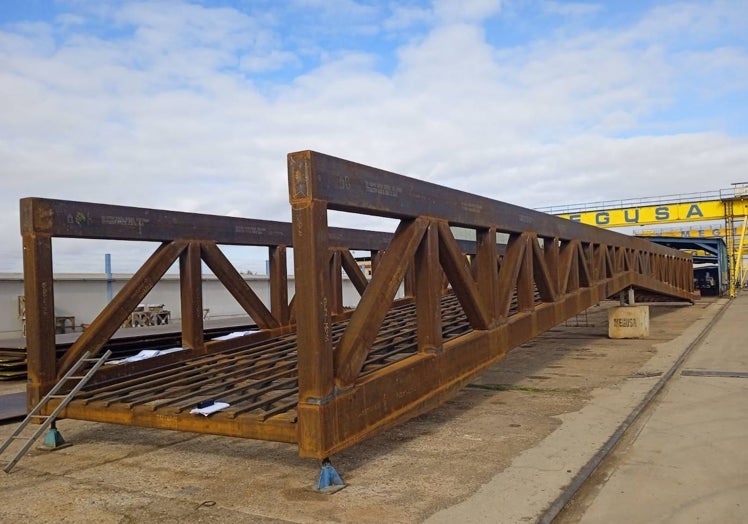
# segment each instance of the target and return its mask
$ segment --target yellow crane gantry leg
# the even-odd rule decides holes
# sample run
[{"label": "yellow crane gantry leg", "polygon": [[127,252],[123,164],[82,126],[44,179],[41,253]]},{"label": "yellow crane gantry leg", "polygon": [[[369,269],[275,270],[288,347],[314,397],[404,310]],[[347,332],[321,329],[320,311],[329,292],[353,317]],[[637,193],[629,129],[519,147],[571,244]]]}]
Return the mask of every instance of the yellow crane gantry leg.
[{"label": "yellow crane gantry leg", "polygon": [[[743,264],[743,251],[745,240],[747,220],[743,220],[742,230],[740,235],[737,249],[731,251],[733,258],[733,262],[730,283],[730,297],[733,298],[736,296],[738,286],[742,286],[744,269]],[[745,211],[742,216],[746,216]],[[744,207],[748,209],[748,205]],[[733,245],[734,243],[734,236],[733,238]],[[730,206],[732,212],[732,206]]]}]

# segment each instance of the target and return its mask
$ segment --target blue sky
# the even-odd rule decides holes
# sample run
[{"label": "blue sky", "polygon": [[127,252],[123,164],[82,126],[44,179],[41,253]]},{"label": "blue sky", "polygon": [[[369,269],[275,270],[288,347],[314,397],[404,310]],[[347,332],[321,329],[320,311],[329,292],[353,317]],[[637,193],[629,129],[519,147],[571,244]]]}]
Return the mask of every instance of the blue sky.
[{"label": "blue sky", "polygon": [[[0,271],[20,271],[19,197],[38,196],[252,217],[289,220],[284,156],[290,151],[312,149],[528,207],[721,189],[748,179],[748,3],[741,0],[573,2],[543,0],[381,1],[325,0],[148,1],[30,0],[4,3],[0,16],[0,164],[4,183],[0,199]],[[70,248],[70,264],[81,265]],[[65,256],[59,256],[59,270],[65,270]],[[341,225],[367,226],[354,220]]]}]

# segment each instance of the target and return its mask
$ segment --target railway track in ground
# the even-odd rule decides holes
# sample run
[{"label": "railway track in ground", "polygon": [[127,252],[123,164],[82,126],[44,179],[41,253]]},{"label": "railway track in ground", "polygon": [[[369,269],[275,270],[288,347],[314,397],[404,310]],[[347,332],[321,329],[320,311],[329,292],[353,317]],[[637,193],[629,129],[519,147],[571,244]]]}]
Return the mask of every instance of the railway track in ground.
[{"label": "railway track in ground", "polygon": [[646,395],[634,408],[627,417],[598,451],[577,474],[563,491],[538,519],[537,524],[551,524],[567,507],[574,498],[590,481],[593,475],[611,455],[632,427],[636,426],[642,415],[652,406],[654,401],[691,354],[700,344],[732,303],[728,302],[711,320],[704,330],[684,349],[672,365],[662,375]]}]

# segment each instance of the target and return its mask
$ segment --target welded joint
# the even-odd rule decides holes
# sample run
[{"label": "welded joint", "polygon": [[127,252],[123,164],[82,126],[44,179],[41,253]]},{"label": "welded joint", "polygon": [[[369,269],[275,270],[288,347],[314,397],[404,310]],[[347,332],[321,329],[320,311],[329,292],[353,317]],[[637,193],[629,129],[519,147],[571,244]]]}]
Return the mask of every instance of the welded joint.
[{"label": "welded joint", "polygon": [[307,397],[305,401],[307,404],[320,406],[325,405],[329,403],[339,396],[352,390],[354,386],[344,387],[340,387],[339,385],[335,384],[332,392],[324,397]]}]

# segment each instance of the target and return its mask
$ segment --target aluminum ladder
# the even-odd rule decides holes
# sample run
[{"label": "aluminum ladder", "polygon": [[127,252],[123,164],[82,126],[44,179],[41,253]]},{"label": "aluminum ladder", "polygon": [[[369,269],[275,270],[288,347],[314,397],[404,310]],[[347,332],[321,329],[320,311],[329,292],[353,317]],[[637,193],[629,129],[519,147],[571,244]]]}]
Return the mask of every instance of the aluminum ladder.
[{"label": "aluminum ladder", "polygon": [[[54,422],[60,413],[106,361],[111,354],[111,350],[107,350],[100,358],[89,358],[89,352],[85,353],[29,413],[14,432],[0,447],[0,456],[15,439],[28,440],[3,470],[8,473],[29,449],[33,444]],[[21,433],[34,417],[44,420],[31,436],[21,436]],[[55,408],[50,415],[38,415],[51,399],[61,399],[61,401]],[[66,394],[57,394],[66,382],[71,380],[78,380],[77,384]],[[75,375],[85,362],[94,362],[93,366],[83,375]]]}]

